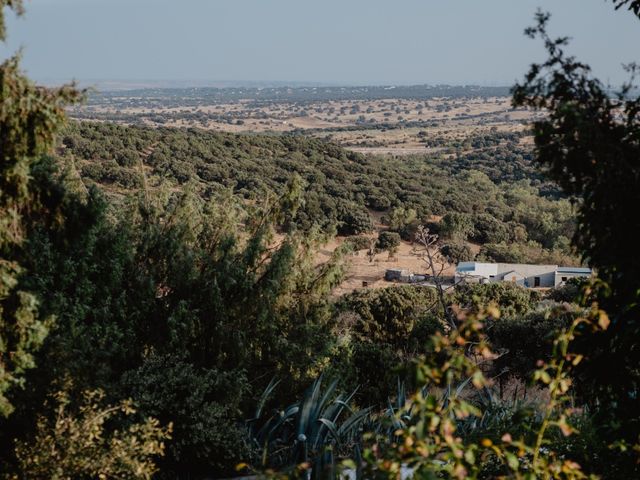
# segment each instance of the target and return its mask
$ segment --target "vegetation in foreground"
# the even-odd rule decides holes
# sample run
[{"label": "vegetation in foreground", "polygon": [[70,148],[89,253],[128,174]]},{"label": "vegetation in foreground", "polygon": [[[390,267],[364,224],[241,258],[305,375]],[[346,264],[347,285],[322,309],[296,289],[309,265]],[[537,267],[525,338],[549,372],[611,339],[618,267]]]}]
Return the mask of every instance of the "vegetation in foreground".
[{"label": "vegetation in foreground", "polygon": [[[329,264],[315,265],[312,253],[323,240],[323,225],[291,229],[305,197],[296,177],[269,200],[249,204],[227,193],[149,189],[111,206],[97,188],[83,189],[48,156],[63,118],[62,105],[79,97],[72,87],[54,91],[34,87],[19,71],[17,58],[0,65],[0,225],[0,415],[0,470],[8,478],[183,478],[233,474],[237,464],[276,477],[332,477],[339,467],[351,468],[366,478],[397,478],[404,469],[424,478],[584,478],[590,474],[611,478],[638,477],[638,265],[627,233],[637,221],[637,161],[640,142],[639,99],[630,99],[630,88],[613,99],[583,66],[561,52],[565,42],[546,37],[547,16],[541,14],[529,34],[542,36],[551,57],[545,65],[535,67],[514,93],[515,103],[550,110],[550,116],[536,124],[536,157],[566,192],[580,198],[574,245],[587,262],[597,268],[599,279],[580,288],[572,284],[544,299],[511,285],[489,285],[457,291],[446,301],[460,305],[453,324],[444,320],[432,290],[408,287],[360,293],[334,301],[329,294],[344,269],[341,250]],[[286,233],[283,241],[273,242],[276,229]]]}]

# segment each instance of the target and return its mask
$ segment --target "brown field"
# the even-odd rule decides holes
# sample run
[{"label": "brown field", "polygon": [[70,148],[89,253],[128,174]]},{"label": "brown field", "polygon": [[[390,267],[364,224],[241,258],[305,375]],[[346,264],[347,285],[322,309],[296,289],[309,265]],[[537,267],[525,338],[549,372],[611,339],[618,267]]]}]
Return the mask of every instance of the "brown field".
[{"label": "brown field", "polygon": [[[402,241],[397,252],[392,258],[387,252],[378,253],[371,259],[367,254],[367,249],[354,252],[348,259],[349,265],[348,271],[344,280],[333,292],[337,296],[363,288],[383,288],[395,284],[385,280],[384,276],[387,269],[404,269],[416,274],[427,274],[427,265],[420,252],[412,242]],[[345,237],[338,236],[323,247],[318,253],[316,259],[319,264],[329,260],[333,251],[345,241]],[[382,214],[378,212],[369,212],[374,222],[374,232],[363,236],[373,239],[377,238],[378,233],[386,228],[380,222]],[[452,276],[455,271],[455,265],[449,264],[441,275]],[[438,220],[434,216],[431,220]]]},{"label": "brown field", "polygon": [[[356,251],[349,259],[349,268],[345,279],[334,291],[334,295],[341,295],[361,288],[382,288],[392,285],[394,283],[384,280],[385,270],[398,268],[405,269],[417,274],[426,273],[426,264],[419,253],[417,253],[413,245],[409,242],[402,241],[397,253],[390,259],[387,252],[377,254],[372,263],[367,255],[367,250]],[[345,239],[338,237],[323,248],[318,254],[318,261],[325,261],[329,259],[332,251]],[[442,274],[447,275],[454,275],[455,265],[450,265]],[[363,281],[368,284],[364,287]]]},{"label": "brown field", "polygon": [[[78,112],[91,119],[107,119],[111,116],[135,118],[150,126],[195,127],[209,130],[239,133],[281,133],[297,131],[305,131],[308,135],[325,138],[336,142],[344,147],[361,153],[384,154],[410,154],[433,153],[436,149],[426,147],[421,136],[428,132],[429,137],[439,136],[454,140],[493,129],[500,131],[517,131],[525,128],[524,124],[541,115],[523,110],[512,110],[509,97],[455,99],[437,98],[423,101],[395,99],[365,101],[361,100],[329,101],[302,104],[286,102],[258,104],[252,101],[240,101],[229,103],[183,107],[166,107],[140,108],[117,106],[83,106],[71,108],[71,113]],[[411,122],[418,122],[422,126],[411,126]],[[163,120],[158,123],[158,116]]]}]

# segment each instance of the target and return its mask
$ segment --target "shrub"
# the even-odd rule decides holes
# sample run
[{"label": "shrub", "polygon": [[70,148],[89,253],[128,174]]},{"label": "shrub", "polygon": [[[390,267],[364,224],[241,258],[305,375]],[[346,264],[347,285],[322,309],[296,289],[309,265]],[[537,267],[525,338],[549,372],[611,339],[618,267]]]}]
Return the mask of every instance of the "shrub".
[{"label": "shrub", "polygon": [[351,244],[354,250],[357,251],[371,248],[372,239],[368,237],[364,236],[351,236],[346,239],[345,243]]},{"label": "shrub", "polygon": [[494,216],[484,213],[475,215],[472,219],[473,223],[473,231],[470,236],[471,239],[476,242],[481,244],[488,243],[496,243],[509,241],[511,236],[506,224],[498,220]]},{"label": "shrub", "polygon": [[501,386],[509,376],[514,376],[524,381],[528,381],[536,367],[536,363],[540,360],[548,360],[553,342],[559,332],[571,324],[572,315],[559,311],[535,311],[523,315],[501,318],[490,322],[487,326],[489,341],[495,352],[504,352],[501,356],[492,362],[492,370],[495,375],[502,374],[499,378]]},{"label": "shrub", "polygon": [[403,359],[399,356],[393,346],[385,343],[356,342],[353,347],[352,364],[355,374],[355,383],[358,387],[357,394],[358,403],[367,407],[380,407],[385,405],[390,391],[398,376],[397,368],[403,363]]},{"label": "shrub", "polygon": [[342,235],[356,235],[369,232],[373,230],[373,225],[369,213],[357,206],[353,205],[348,207],[343,207],[343,211],[338,215],[338,232]]},{"label": "shrub", "polygon": [[470,249],[466,244],[459,242],[450,242],[442,246],[441,252],[449,262],[455,264],[466,261],[469,261],[473,259],[473,255]]},{"label": "shrub", "polygon": [[549,291],[548,298],[557,302],[578,303],[583,288],[589,281],[588,279],[580,278],[570,278],[565,284],[557,287]]},{"label": "shrub", "polygon": [[435,300],[436,295],[434,289],[404,285],[381,289],[356,291],[342,298],[338,305],[338,310],[355,312],[361,320],[353,327],[359,340],[381,344],[387,343],[397,348],[402,348],[406,347],[414,328],[419,321],[427,315]]},{"label": "shrub", "polygon": [[163,473],[188,471],[195,475],[205,475],[213,471],[228,474],[233,473],[235,465],[247,455],[241,430],[238,426],[241,397],[249,390],[243,372],[231,371],[222,373],[212,369],[200,369],[175,355],[151,355],[139,369],[126,373],[123,380],[125,392],[134,398],[142,413],[174,425],[174,438],[167,443],[167,455],[163,462]]},{"label": "shrub", "polygon": [[446,214],[441,220],[439,228],[439,232],[442,237],[455,240],[466,240],[473,232],[474,227],[473,223],[468,215],[461,213],[452,212]]},{"label": "shrub", "polygon": [[15,478],[49,478],[53,479],[82,478],[136,478],[150,480],[157,470],[154,459],[164,454],[164,441],[170,437],[170,428],[161,428],[157,420],[150,418],[140,423],[133,423],[125,429],[118,424],[137,412],[129,400],[108,407],[104,405],[104,393],[100,391],[85,392],[83,403],[76,413],[72,410],[69,397],[63,391],[55,396],[56,406],[52,421],[42,416],[38,419],[35,438],[31,442],[19,441],[15,447],[19,473]]},{"label": "shrub", "polygon": [[498,282],[500,283],[477,284],[468,284],[456,286],[455,290],[450,297],[450,302],[458,305],[464,308],[476,309],[484,305],[488,305],[492,303],[499,307],[503,316],[510,317],[525,314],[533,310],[537,304],[540,298],[539,294],[533,290],[529,289],[507,282]]},{"label": "shrub", "polygon": [[400,244],[401,239],[398,233],[394,232],[382,231],[378,236],[376,244],[376,249],[382,251],[388,251],[393,254],[396,251]]}]

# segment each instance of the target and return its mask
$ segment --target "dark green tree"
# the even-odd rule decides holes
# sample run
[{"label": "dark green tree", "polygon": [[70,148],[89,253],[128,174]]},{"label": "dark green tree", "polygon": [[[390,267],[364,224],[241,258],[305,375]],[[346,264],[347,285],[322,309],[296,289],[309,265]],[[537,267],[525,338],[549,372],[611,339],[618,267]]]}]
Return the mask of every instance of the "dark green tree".
[{"label": "dark green tree", "polygon": [[[51,150],[54,144],[54,136],[64,121],[64,105],[78,100],[80,94],[73,86],[51,89],[35,86],[19,69],[19,56],[15,56],[0,64],[0,417],[10,414],[13,408],[5,394],[13,387],[24,383],[24,371],[34,367],[33,353],[41,344],[47,333],[49,322],[38,314],[36,297],[22,288],[19,277],[24,270],[16,258],[25,238],[23,220],[26,212],[47,208],[34,196],[29,184],[30,173],[34,161]],[[21,1],[1,0],[0,5],[0,41],[5,41],[4,8],[9,7],[19,14],[23,11]]]},{"label": "dark green tree", "polygon": [[[640,257],[637,252],[636,232],[640,230],[640,217],[637,212],[640,199],[640,97],[631,80],[614,93],[592,75],[589,66],[564,53],[568,38],[551,38],[546,31],[550,15],[538,12],[536,25],[525,31],[529,36],[542,38],[549,57],[544,63],[532,65],[523,82],[516,85],[513,91],[513,105],[543,110],[548,114],[534,124],[536,159],[567,194],[577,198],[578,223],[573,243],[586,262],[595,267],[602,282],[597,290],[590,289],[589,301],[597,300],[609,313],[611,324],[604,333],[591,334],[587,331],[580,337],[581,349],[586,358],[580,365],[578,382],[586,400],[601,417],[598,422],[603,442],[612,442],[620,437],[629,442],[638,442],[637,433],[640,429],[638,398],[640,394],[640,290],[638,282],[640,275]],[[636,14],[640,13],[640,4],[636,1],[614,1],[618,8],[626,6]],[[618,478],[635,476],[632,458],[628,461],[626,474],[618,473]],[[622,456],[611,461],[624,471]],[[634,64],[627,67],[632,76],[639,70]]]},{"label": "dark green tree", "polygon": [[378,238],[376,244],[376,249],[383,251],[387,251],[391,254],[395,253],[400,245],[401,239],[400,234],[393,232],[384,231],[379,233]]}]

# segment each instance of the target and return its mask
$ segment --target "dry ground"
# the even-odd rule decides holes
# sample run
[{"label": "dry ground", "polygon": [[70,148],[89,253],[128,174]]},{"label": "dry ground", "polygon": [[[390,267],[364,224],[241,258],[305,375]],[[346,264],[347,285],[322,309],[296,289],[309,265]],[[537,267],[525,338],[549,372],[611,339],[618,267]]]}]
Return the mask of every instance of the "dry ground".
[{"label": "dry ground", "polygon": [[[349,149],[363,153],[384,154],[405,154],[430,153],[433,149],[426,148],[419,135],[428,132],[429,137],[444,136],[452,139],[466,137],[494,127],[500,131],[511,131],[524,129],[523,123],[534,119],[538,114],[529,111],[512,109],[509,97],[455,99],[439,98],[420,101],[415,100],[393,99],[368,101],[362,100],[327,101],[300,104],[288,102],[259,104],[253,101],[241,101],[229,103],[170,108],[166,107],[138,108],[122,106],[86,106],[74,107],[71,112],[80,112],[89,118],[108,119],[110,115],[133,116],[150,125],[160,125],[155,121],[158,116],[164,119],[162,125],[178,127],[197,127],[215,131],[269,133],[279,133],[303,130],[311,135],[330,139]],[[408,122],[426,123],[424,127],[409,127]],[[392,128],[375,128],[384,124]]]},{"label": "dry ground", "polygon": [[[403,269],[418,274],[427,274],[427,265],[417,246],[410,242],[402,241],[397,252],[392,258],[387,252],[378,253],[371,259],[367,254],[367,249],[354,252],[348,259],[349,267],[345,279],[334,291],[334,295],[340,295],[362,288],[383,288],[394,284],[384,279],[386,269]],[[336,237],[319,251],[317,257],[318,264],[329,260],[333,251],[346,240],[346,237]],[[365,236],[372,239],[376,239],[379,232],[385,228],[380,221],[383,214],[379,212],[370,212],[374,223],[374,232]],[[455,265],[449,264],[442,274],[447,275],[453,275],[455,271]]]},{"label": "dry ground", "polygon": [[[413,245],[409,242],[402,241],[397,253],[391,259],[386,251],[379,254],[371,261],[367,254],[367,250],[358,251],[349,257],[349,267],[345,280],[335,289],[334,294],[341,295],[360,288],[383,288],[394,284],[384,280],[385,270],[390,269],[405,269],[417,274],[426,273],[426,264],[421,255],[417,253]],[[331,252],[345,239],[338,237],[319,252],[318,257],[319,261],[325,261],[329,259]],[[450,265],[442,274],[447,275],[454,275],[455,265]],[[363,287],[365,281],[367,286]]]}]

